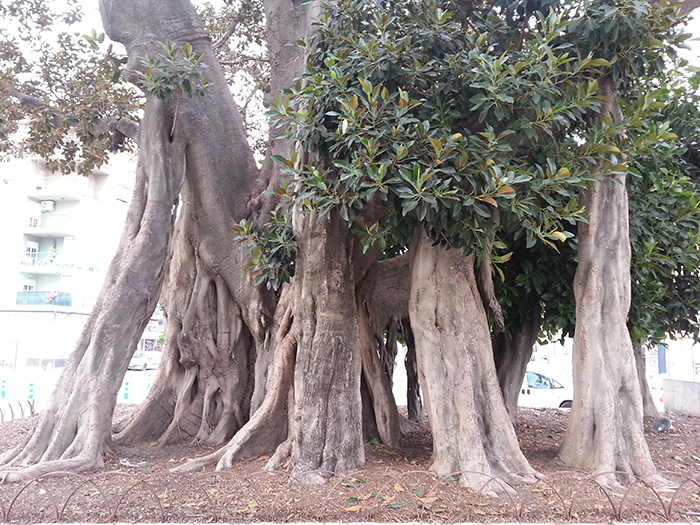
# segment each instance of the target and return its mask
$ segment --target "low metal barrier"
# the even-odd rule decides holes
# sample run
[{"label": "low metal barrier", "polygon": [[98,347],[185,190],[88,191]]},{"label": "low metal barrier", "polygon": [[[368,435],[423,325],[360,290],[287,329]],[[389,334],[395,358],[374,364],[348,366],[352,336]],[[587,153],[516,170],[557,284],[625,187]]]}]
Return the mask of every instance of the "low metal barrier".
[{"label": "low metal barrier", "polygon": [[[139,474],[125,471],[111,471],[90,475],[60,473],[37,480],[0,485],[0,519],[6,523],[68,522],[284,522],[303,521],[448,522],[461,521],[484,522],[569,522],[608,523],[612,521],[675,522],[697,522],[700,515],[700,475],[684,475],[668,472],[659,474],[670,484],[659,486],[659,479],[632,478],[626,486],[612,489],[603,481],[626,473],[613,472],[590,475],[580,472],[556,472],[521,485],[513,483],[512,479],[524,479],[523,473],[511,472],[495,476],[469,472],[457,472],[444,478],[425,470],[397,471],[383,468],[362,470],[340,478],[322,470],[294,476],[286,472],[263,470],[245,473],[236,470],[182,474],[159,472]],[[473,479],[484,478],[474,490],[460,486],[459,478],[465,475]],[[329,480],[322,484],[309,484],[307,476]]]}]

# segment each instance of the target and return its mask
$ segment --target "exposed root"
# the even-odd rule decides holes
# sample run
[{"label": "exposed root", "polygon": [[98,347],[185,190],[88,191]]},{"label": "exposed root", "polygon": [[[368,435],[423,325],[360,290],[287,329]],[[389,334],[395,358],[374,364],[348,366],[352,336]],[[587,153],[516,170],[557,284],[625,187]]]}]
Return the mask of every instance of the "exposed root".
[{"label": "exposed root", "polygon": [[213,463],[217,463],[217,470],[231,468],[236,460],[245,457],[253,457],[274,448],[279,442],[279,420],[285,420],[284,413],[288,391],[292,383],[296,350],[296,339],[288,332],[292,318],[291,309],[287,309],[280,330],[288,333],[278,342],[275,360],[269,381],[268,391],[261,407],[257,410],[246,424],[235,434],[228,444],[213,453],[194,460],[174,468],[170,472],[191,472]]},{"label": "exposed root", "polygon": [[9,483],[37,479],[52,473],[77,473],[96,469],[105,466],[101,455],[90,455],[90,457],[78,457],[70,459],[56,460],[38,463],[38,464],[14,470],[10,470],[0,471],[0,483]]},{"label": "exposed root", "polygon": [[269,470],[273,470],[281,468],[287,463],[291,455],[293,440],[290,438],[288,438],[278,446],[274,454],[268,461],[265,468]]}]

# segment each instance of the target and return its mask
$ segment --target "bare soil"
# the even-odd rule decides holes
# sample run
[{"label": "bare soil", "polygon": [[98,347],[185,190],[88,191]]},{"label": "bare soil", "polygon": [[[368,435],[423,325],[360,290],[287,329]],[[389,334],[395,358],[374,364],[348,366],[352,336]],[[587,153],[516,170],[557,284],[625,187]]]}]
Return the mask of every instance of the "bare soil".
[{"label": "bare soil", "polygon": [[[498,479],[485,478],[483,494],[459,487],[459,472],[442,481],[429,471],[431,439],[428,429],[418,427],[405,436],[398,451],[376,444],[367,444],[365,469],[344,477],[333,477],[324,485],[307,485],[283,472],[263,470],[267,456],[239,463],[230,471],[216,472],[211,468],[192,474],[171,474],[168,469],[196,456],[210,452],[212,448],[190,443],[161,447],[154,443],[134,448],[117,448],[101,471],[0,485],[0,521],[15,523],[60,522],[258,522],[265,521],[284,522],[307,521],[334,522],[368,521],[383,522],[546,522],[677,521],[700,522],[700,419],[682,416],[672,417],[673,428],[663,434],[646,434],[655,462],[673,488],[661,491],[642,480],[631,480],[622,491],[603,490],[588,473],[567,471],[555,458],[566,427],[569,411],[552,409],[520,409],[518,436],[525,455],[543,477],[535,483],[508,488]],[[0,423],[0,452],[9,449],[31,430],[32,418]],[[135,406],[118,405],[115,420],[128,418]],[[501,497],[489,497],[485,492],[501,492]]]}]

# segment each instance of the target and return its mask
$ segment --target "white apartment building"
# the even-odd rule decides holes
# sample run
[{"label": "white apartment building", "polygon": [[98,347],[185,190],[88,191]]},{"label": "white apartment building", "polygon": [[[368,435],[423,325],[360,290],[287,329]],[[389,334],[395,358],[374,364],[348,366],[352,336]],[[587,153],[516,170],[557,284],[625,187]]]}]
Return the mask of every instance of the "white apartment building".
[{"label": "white apartment building", "polygon": [[[0,365],[17,369],[28,367],[50,368],[63,366],[75,343],[99,292],[108,266],[117,246],[131,196],[130,178],[96,170],[88,177],[77,175],[63,175],[45,170],[41,161],[26,159],[17,159],[0,164],[0,289]],[[159,333],[146,333],[148,340],[147,347],[154,347]],[[150,323],[152,332],[163,330],[155,320]]]}]

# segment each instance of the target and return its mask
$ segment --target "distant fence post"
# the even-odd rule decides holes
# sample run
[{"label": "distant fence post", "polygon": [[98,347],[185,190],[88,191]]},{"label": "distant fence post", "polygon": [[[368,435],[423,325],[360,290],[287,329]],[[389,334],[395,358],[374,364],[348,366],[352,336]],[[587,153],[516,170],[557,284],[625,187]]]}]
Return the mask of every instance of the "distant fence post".
[{"label": "distant fence post", "polygon": [[128,394],[129,384],[130,383],[126,382],[124,384],[124,400],[128,400]]},{"label": "distant fence post", "polygon": [[29,386],[29,392],[28,399],[30,399],[30,400],[34,398],[34,387],[33,383],[30,383]]}]

